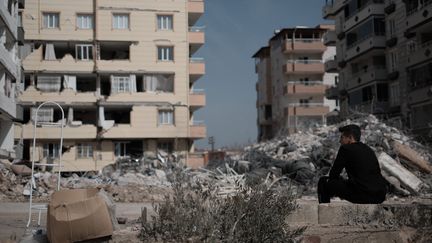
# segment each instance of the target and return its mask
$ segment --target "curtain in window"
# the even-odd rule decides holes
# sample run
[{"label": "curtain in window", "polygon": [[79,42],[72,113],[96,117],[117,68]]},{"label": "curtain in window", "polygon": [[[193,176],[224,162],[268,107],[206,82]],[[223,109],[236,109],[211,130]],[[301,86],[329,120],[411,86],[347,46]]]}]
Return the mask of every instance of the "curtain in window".
[{"label": "curtain in window", "polygon": [[[37,119],[38,123],[41,122],[52,122],[53,120],[53,116],[54,112],[53,108],[47,108],[41,107],[43,108],[40,108],[37,115]],[[35,121],[36,114],[37,108],[31,108],[32,120],[33,121]]]},{"label": "curtain in window", "polygon": [[44,60],[57,60],[54,48],[54,45],[52,43],[48,43],[47,45],[46,43],[45,50],[45,56]]},{"label": "curtain in window", "polygon": [[147,92],[152,92],[156,91],[157,83],[157,79],[155,75],[144,75],[143,80],[146,93]]},{"label": "curtain in window", "polygon": [[59,76],[38,76],[37,79],[37,87],[40,91],[47,92],[59,92],[61,87],[61,77]]},{"label": "curtain in window", "polygon": [[73,90],[76,91],[76,76],[66,75],[63,76],[64,79],[63,84],[64,88],[68,88]]},{"label": "curtain in window", "polygon": [[137,92],[136,83],[136,76],[134,75],[130,75],[129,79],[130,81],[130,92],[134,92],[133,93]]}]

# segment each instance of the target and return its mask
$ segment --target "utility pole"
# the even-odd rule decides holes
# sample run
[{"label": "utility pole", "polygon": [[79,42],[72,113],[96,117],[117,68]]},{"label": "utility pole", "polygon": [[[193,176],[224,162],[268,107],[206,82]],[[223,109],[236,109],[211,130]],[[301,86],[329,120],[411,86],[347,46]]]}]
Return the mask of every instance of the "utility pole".
[{"label": "utility pole", "polygon": [[214,152],[214,148],[215,142],[214,136],[210,136],[208,139],[208,144],[212,145],[211,146],[211,151]]}]

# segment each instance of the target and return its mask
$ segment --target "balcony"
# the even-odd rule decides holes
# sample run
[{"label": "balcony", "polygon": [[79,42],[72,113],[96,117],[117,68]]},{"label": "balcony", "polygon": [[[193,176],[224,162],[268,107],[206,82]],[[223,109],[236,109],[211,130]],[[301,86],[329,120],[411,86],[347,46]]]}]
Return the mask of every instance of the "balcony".
[{"label": "balcony", "polygon": [[[63,139],[96,139],[97,131],[97,127],[94,125],[82,125],[77,127],[65,126],[63,128]],[[60,139],[60,134],[61,128],[58,126],[49,125],[36,128],[36,137],[46,139]],[[15,126],[15,137],[20,138],[22,133],[23,139],[33,139],[33,130],[34,126],[32,123],[28,123],[21,126]]]},{"label": "balcony", "polygon": [[188,22],[189,26],[193,26],[199,18],[203,15],[204,11],[204,0],[188,0],[187,4],[188,18]]},{"label": "balcony", "polygon": [[97,66],[99,71],[108,73],[113,71],[120,72],[131,72],[136,71],[137,67],[129,60],[97,60]]},{"label": "balcony", "polygon": [[[8,11],[7,5],[7,1],[2,1],[2,7],[0,7],[0,19],[2,19],[3,20],[5,24],[5,28],[8,28],[9,32],[12,33],[13,38],[16,39],[17,39],[17,23],[16,19],[14,19]],[[3,25],[2,27],[4,27]]]},{"label": "balcony", "polygon": [[337,61],[334,59],[330,59],[326,60],[324,64],[325,70],[325,72],[330,73],[337,73],[338,69],[337,67],[338,67]]},{"label": "balcony", "polygon": [[286,74],[319,74],[324,73],[324,65],[321,60],[292,60],[292,61],[284,65],[283,66],[283,72]]},{"label": "balcony", "polygon": [[5,48],[3,44],[0,44],[0,62],[10,74],[14,79],[18,79],[18,66],[13,59],[11,53]]},{"label": "balcony", "polygon": [[370,0],[366,5],[360,8],[354,13],[350,16],[345,19],[345,22],[343,28],[344,31],[348,31],[356,25],[364,20],[370,16],[383,15],[384,15],[384,11],[385,5],[383,0]]},{"label": "balcony", "polygon": [[372,34],[365,36],[348,47],[345,53],[345,56],[344,60],[348,61],[373,49],[383,49],[383,52],[386,46],[386,37],[383,35],[377,35]]},{"label": "balcony", "polygon": [[[432,15],[432,0],[423,0],[423,4],[411,9],[407,9],[406,19],[406,23],[407,23],[406,27],[408,30],[412,30],[418,27],[419,27],[425,23],[430,22],[429,20],[431,19]],[[404,3],[407,4],[409,3]]]},{"label": "balcony", "polygon": [[198,79],[205,74],[205,63],[203,58],[190,58],[189,67],[189,74],[191,77],[191,78],[193,81]]},{"label": "balcony", "polygon": [[4,94],[4,93],[0,91],[0,115],[5,115],[11,119],[16,117],[17,115],[17,105],[16,105],[14,96],[9,97]]},{"label": "balcony", "polygon": [[345,4],[346,1],[344,0],[326,0],[326,4],[323,6],[322,11],[322,16],[324,19],[328,19],[333,20],[335,16],[342,8]]},{"label": "balcony", "polygon": [[324,34],[323,39],[324,37],[324,45],[327,46],[335,46],[337,38],[336,31],[334,30],[329,30]]},{"label": "balcony", "polygon": [[205,106],[206,104],[206,98],[205,94],[203,90],[193,90],[189,95],[189,105],[192,111],[195,111],[200,108]]},{"label": "balcony", "polygon": [[71,89],[65,89],[60,92],[42,92],[38,90],[34,86],[30,86],[19,96],[19,100],[21,104],[34,104],[38,102],[53,101],[62,104],[70,105],[73,104],[81,104],[94,105],[97,101],[97,97],[95,92],[78,92]]},{"label": "balcony", "polygon": [[432,40],[421,44],[416,45],[415,48],[414,52],[411,52],[407,59],[408,66],[412,66],[425,62],[426,60],[430,60],[432,56]]},{"label": "balcony", "polygon": [[287,94],[289,95],[293,95],[297,94],[300,95],[317,94],[321,94],[323,95],[325,93],[326,85],[324,85],[322,81],[299,81],[297,82],[288,82],[287,89]]},{"label": "balcony", "polygon": [[373,65],[369,70],[365,71],[360,71],[357,73],[352,74],[351,78],[350,78],[348,83],[347,81],[347,89],[351,89],[356,87],[360,85],[366,84],[373,81],[386,80],[387,80],[388,75],[387,70],[385,66],[377,66],[373,67]]},{"label": "balcony", "polygon": [[204,27],[189,27],[188,41],[190,46],[190,55],[193,55],[205,42],[205,36]]},{"label": "balcony", "polygon": [[328,113],[329,111],[329,107],[321,103],[310,103],[306,104],[302,103],[290,103],[288,109],[288,115],[293,116],[322,116]]},{"label": "balcony", "polygon": [[293,53],[321,53],[325,51],[326,47],[321,40],[322,39],[316,39],[309,38],[305,39],[294,39],[296,40],[287,39],[282,47],[282,52],[286,54]]},{"label": "balcony", "polygon": [[332,86],[328,88],[325,91],[325,97],[328,99],[338,99],[339,95],[339,88],[336,86]]},{"label": "balcony", "polygon": [[189,137],[193,139],[197,139],[206,138],[206,126],[203,124],[198,122],[194,122],[194,124],[189,126]]},{"label": "balcony", "polygon": [[43,60],[43,49],[42,45],[37,49],[35,50],[28,56],[23,60],[23,66],[25,70],[30,71],[39,71],[58,72],[63,73],[65,69],[71,72],[78,72],[76,73],[84,72],[88,73],[93,72],[94,62],[91,60],[85,61],[75,60],[70,54],[66,54],[62,59],[48,60]]}]

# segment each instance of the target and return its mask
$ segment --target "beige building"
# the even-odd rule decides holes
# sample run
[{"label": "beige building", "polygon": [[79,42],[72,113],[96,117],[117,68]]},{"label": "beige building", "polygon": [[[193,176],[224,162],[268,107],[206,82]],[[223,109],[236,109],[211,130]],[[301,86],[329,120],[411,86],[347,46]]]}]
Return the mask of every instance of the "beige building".
[{"label": "beige building", "polygon": [[78,171],[99,170],[119,157],[144,155],[153,156],[160,150],[175,152],[188,164],[194,166],[202,162],[202,157],[194,155],[194,140],[206,137],[206,126],[194,120],[194,111],[205,106],[205,94],[194,90],[194,84],[205,72],[204,59],[191,57],[204,43],[204,31],[194,25],[204,12],[204,0],[131,0],[125,1],[101,0],[27,0],[22,20],[25,31],[25,39],[27,48],[24,52],[23,66],[25,71],[25,89],[18,99],[24,107],[24,125],[15,129],[15,139],[24,138],[24,158],[31,158],[30,148],[35,108],[44,101],[54,101],[59,103],[65,111],[65,118],[62,123],[60,109],[53,106],[43,107],[37,115],[41,125],[37,129],[37,142],[36,161],[49,162],[58,158],[60,129],[51,125],[64,123],[63,171]]},{"label": "beige building", "polygon": [[19,9],[24,7],[24,1],[12,0],[4,0],[0,2],[0,159],[13,159],[20,157],[19,146],[14,144],[14,135],[15,123],[22,118],[22,109],[17,105],[16,100],[20,88],[22,72],[21,61],[19,58],[19,45],[23,45],[23,30],[20,26],[20,20]]},{"label": "beige building", "polygon": [[390,118],[394,121],[418,134],[427,135],[432,126],[432,89],[432,58],[431,54],[432,32],[432,0],[373,0],[365,1],[349,0],[327,0],[323,10],[323,15],[325,19],[335,20],[335,31],[332,43],[336,43],[337,51],[336,61],[340,79],[338,90],[328,90],[328,94],[339,94],[342,101],[341,106],[342,115],[346,116],[356,111],[373,113],[385,118]]},{"label": "beige building", "polygon": [[278,31],[269,41],[269,45],[258,50],[253,56],[255,60],[255,70],[258,75],[258,80],[256,84],[257,97],[258,129],[258,140],[262,141],[283,134],[290,134],[307,129],[315,125],[326,124],[326,116],[330,111],[338,108],[335,100],[328,100],[324,97],[326,87],[333,85],[337,82],[337,75],[333,73],[326,73],[324,69],[324,60],[335,56],[335,47],[327,48],[324,44],[324,34],[334,27],[321,25],[315,28],[301,27],[289,28]]}]

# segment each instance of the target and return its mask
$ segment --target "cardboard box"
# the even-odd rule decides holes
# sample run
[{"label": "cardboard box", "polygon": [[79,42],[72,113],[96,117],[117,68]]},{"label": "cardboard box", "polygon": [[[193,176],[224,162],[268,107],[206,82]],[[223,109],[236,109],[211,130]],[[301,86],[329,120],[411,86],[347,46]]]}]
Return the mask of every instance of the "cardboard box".
[{"label": "cardboard box", "polygon": [[47,234],[48,238],[51,243],[60,243],[80,241],[94,239],[109,236],[113,234],[113,228],[107,206],[103,198],[97,195],[98,189],[95,188],[91,189],[78,189],[57,191],[52,194],[50,202],[48,206],[47,225]]}]

